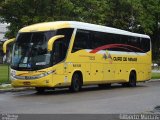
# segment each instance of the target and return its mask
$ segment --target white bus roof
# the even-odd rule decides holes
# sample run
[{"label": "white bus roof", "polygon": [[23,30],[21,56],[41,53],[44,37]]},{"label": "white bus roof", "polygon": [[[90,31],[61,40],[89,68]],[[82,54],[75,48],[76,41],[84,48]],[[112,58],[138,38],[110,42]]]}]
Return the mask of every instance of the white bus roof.
[{"label": "white bus roof", "polygon": [[115,28],[109,27],[98,25],[88,23],[73,21],[57,21],[55,22],[48,22],[40,23],[32,25],[22,28],[19,32],[28,32],[45,31],[54,30],[62,28],[74,28],[87,30],[94,31],[104,32],[109,33],[118,34],[131,36],[140,37],[147,38],[151,38],[147,35],[142,34],[134,33],[127,31]]}]

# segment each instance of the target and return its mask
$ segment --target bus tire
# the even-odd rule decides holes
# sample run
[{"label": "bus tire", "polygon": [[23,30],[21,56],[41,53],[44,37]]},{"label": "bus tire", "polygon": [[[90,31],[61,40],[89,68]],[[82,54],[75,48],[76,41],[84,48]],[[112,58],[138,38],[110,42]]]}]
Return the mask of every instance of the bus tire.
[{"label": "bus tire", "polygon": [[38,92],[36,93],[44,93],[45,92],[45,88],[41,87],[37,87],[34,89]]},{"label": "bus tire", "polygon": [[80,90],[82,86],[82,81],[81,83],[82,79],[81,81],[82,77],[80,74],[76,73],[74,73],[72,77],[72,83],[71,81],[70,91],[75,92],[81,91]]},{"label": "bus tire", "polygon": [[131,87],[136,87],[136,79],[137,81],[136,77],[136,73],[137,72],[133,71],[130,73],[128,86]]}]

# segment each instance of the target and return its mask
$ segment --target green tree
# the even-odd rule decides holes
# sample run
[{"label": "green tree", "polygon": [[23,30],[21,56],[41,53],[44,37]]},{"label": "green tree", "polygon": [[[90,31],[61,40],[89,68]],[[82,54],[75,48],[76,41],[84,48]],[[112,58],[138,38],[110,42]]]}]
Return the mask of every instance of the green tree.
[{"label": "green tree", "polygon": [[49,1],[51,0],[44,0],[46,1],[40,0],[9,0],[5,1],[2,1],[1,4],[1,9],[0,14],[1,12],[2,20],[0,21],[10,23],[9,30],[8,34],[7,32],[7,37],[11,37],[15,36],[17,32],[21,27],[35,23],[39,22],[46,21],[49,19],[48,16],[47,17],[49,6],[48,8],[47,3],[51,2]]},{"label": "green tree", "polygon": [[105,13],[106,15],[106,19],[105,24],[108,26],[114,27],[127,30],[131,30],[129,29],[131,25],[131,17],[132,7],[130,3],[128,1],[124,0],[106,0],[108,5],[109,5],[109,11],[108,9]]},{"label": "green tree", "polygon": [[0,21],[10,23],[9,30],[8,34],[7,32],[7,37],[11,37],[15,36],[18,30],[23,27],[28,25],[40,22],[52,21],[59,20],[66,20],[69,15],[72,8],[73,8],[71,2],[68,1],[70,0],[54,0],[56,1],[50,0],[11,0],[7,0],[7,2],[3,1],[1,3],[1,9],[0,14],[1,12],[2,20]]},{"label": "green tree", "polygon": [[18,30],[23,27],[32,24],[40,22],[52,21],[63,20],[74,20],[103,24],[105,19],[105,18],[104,14],[106,5],[104,0],[96,1],[98,0],[53,0],[26,0],[9,0],[5,1],[1,1],[1,6],[0,4],[1,9],[0,12],[3,19],[0,21],[10,23],[9,30],[9,31],[6,35],[8,36],[6,37],[11,37],[15,36]]},{"label": "green tree", "polygon": [[141,5],[142,7],[140,13],[139,19],[140,23],[143,28],[144,32],[145,33],[150,35],[152,39],[153,57],[155,59],[160,59],[160,0],[141,0]]},{"label": "green tree", "polygon": [[86,22],[98,24],[105,25],[131,31],[150,35],[152,39],[153,45],[153,55],[156,60],[158,58],[157,54],[160,47],[160,10],[160,0],[0,0],[0,21],[10,23],[9,30],[6,36],[9,37],[15,37],[19,29],[25,26],[36,23],[41,22],[52,21],[73,20]]}]

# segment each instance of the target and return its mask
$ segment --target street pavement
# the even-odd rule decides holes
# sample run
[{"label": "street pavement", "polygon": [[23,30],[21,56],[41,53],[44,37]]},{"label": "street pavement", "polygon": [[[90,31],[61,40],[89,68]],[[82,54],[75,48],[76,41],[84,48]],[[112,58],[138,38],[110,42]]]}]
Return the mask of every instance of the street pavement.
[{"label": "street pavement", "polygon": [[48,91],[43,94],[38,94],[33,90],[24,90],[11,92],[1,92],[0,95],[0,113],[4,113],[25,114],[112,114],[129,113],[133,114],[140,113],[160,113],[159,109],[160,103],[160,81],[153,81],[151,82],[143,83],[139,83],[137,87],[136,88],[122,87],[121,85],[115,84],[110,88],[102,89],[100,89],[96,86],[88,86],[83,88],[81,92],[76,93],[72,93],[67,89],[57,89],[53,91]]}]

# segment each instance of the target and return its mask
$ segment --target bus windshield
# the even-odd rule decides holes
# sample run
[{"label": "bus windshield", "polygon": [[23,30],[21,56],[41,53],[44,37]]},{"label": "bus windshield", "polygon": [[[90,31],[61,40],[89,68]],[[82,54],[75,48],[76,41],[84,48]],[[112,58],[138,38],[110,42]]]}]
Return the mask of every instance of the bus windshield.
[{"label": "bus windshield", "polygon": [[18,70],[37,70],[45,68],[51,66],[51,52],[48,52],[47,47],[48,40],[53,36],[55,35],[55,32],[53,31],[51,32],[42,32],[24,33],[20,33],[17,37],[16,41],[13,47],[12,59],[11,63],[11,67]]}]

